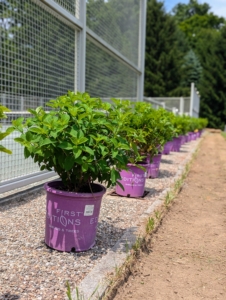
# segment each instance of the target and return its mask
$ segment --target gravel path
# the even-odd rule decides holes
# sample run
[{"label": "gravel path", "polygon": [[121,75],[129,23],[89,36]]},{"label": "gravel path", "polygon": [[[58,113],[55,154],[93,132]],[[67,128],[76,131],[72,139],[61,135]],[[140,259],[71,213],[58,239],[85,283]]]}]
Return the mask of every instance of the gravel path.
[{"label": "gravel path", "polygon": [[41,299],[45,300],[50,299],[64,299],[66,294],[65,282],[68,280],[72,288],[78,285],[81,281],[89,272],[101,259],[123,234],[128,227],[134,226],[137,220],[147,208],[150,203],[154,201],[163,190],[172,184],[172,180],[177,171],[180,164],[188,157],[190,153],[197,145],[198,141],[194,141],[183,146],[181,152],[163,156],[160,167],[160,174],[158,179],[148,179],[146,183],[146,190],[150,192],[144,199],[135,199],[109,195],[112,190],[109,189],[103,200],[101,209],[96,240],[96,245],[90,250],[86,252],[74,253],[64,253],[52,250],[47,247],[44,242],[45,200],[45,192],[43,191],[28,197],[24,197],[19,201],[0,207],[0,300],[7,299],[17,299],[24,300]]}]

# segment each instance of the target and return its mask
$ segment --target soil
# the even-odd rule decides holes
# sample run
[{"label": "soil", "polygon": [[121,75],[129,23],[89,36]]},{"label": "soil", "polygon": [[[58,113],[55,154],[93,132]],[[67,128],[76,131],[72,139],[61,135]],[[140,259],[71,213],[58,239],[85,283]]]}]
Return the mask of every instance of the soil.
[{"label": "soil", "polygon": [[118,290],[114,300],[125,300],[129,299],[140,300],[165,300],[184,299],[188,300],[211,299],[226,299],[226,182],[226,140],[218,133],[213,134],[209,133],[202,142],[197,156],[193,163],[189,174],[183,185],[182,189],[175,199],[173,204],[168,212],[163,219],[161,224],[156,232],[152,235],[148,253],[142,253],[136,263],[129,278]]}]

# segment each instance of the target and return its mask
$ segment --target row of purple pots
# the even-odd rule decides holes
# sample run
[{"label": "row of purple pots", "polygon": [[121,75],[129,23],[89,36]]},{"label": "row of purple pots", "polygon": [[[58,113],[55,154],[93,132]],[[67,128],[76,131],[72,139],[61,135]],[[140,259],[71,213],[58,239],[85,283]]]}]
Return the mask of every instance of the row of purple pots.
[{"label": "row of purple pots", "polygon": [[179,152],[180,151],[180,147],[184,144],[191,141],[201,137],[203,131],[201,130],[197,131],[199,132],[190,132],[186,135],[183,135],[173,139],[172,141],[169,141],[166,143],[162,152],[162,154],[166,155],[170,154],[171,151],[175,152]]},{"label": "row of purple pots", "polygon": [[140,165],[141,166],[145,169],[145,171],[136,166],[130,164],[128,165],[129,169],[128,172],[124,170],[120,172],[121,178],[119,181],[124,188],[124,191],[118,184],[116,187],[116,193],[121,196],[132,197],[140,197],[144,194],[144,190],[146,178],[157,178],[159,174],[159,168],[161,160],[162,154],[158,154],[153,157],[152,161],[151,163],[149,155]]},{"label": "row of purple pots", "polygon": [[192,140],[198,138],[198,133],[189,133],[188,135],[176,137],[173,140],[166,143],[162,152],[152,158],[152,161],[150,161],[150,157],[148,155],[140,165],[145,168],[145,171],[133,165],[129,165],[129,171],[122,170],[120,174],[122,179],[119,181],[124,188],[124,191],[118,184],[116,187],[116,192],[118,195],[130,197],[141,197],[144,192],[145,182],[146,178],[157,178],[159,174],[159,168],[162,154],[169,154],[170,151],[179,152],[181,145],[187,142],[192,138]]},{"label": "row of purple pots", "polygon": [[[50,247],[60,251],[84,251],[92,248],[95,243],[96,232],[102,197],[106,191],[105,187],[99,185],[101,191],[95,192],[95,196],[88,193],[74,193],[63,191],[59,188],[61,181],[55,181],[44,184],[47,194],[46,219],[45,239],[45,243]],[[146,178],[154,178],[158,177],[161,154],[154,156],[151,163],[148,157],[142,165],[146,171],[132,165],[129,165],[131,171],[122,171],[121,176],[122,180],[120,182],[124,187],[124,191],[118,184],[116,187],[117,194],[124,196],[137,197],[141,197],[144,192]],[[174,138],[174,140],[166,143],[162,153],[165,154],[169,154],[173,147],[174,151],[179,151],[179,145],[182,143],[188,142],[201,136],[202,132],[201,131],[196,133],[190,133],[184,137]]]}]

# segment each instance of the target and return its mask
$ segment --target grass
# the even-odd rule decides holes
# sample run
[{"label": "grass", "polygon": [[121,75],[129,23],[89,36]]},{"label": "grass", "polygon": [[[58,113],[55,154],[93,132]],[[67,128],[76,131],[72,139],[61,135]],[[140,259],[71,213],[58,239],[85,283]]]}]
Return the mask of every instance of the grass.
[{"label": "grass", "polygon": [[226,132],[221,132],[221,134],[226,140]]},{"label": "grass", "polygon": [[150,233],[154,228],[155,224],[155,222],[154,218],[150,218],[149,216],[148,221],[146,225],[146,233]]},{"label": "grass", "polygon": [[78,287],[75,288],[75,291],[76,295],[75,293],[76,298],[75,299],[72,295],[72,292],[69,284],[67,280],[66,284],[67,290],[67,294],[68,300],[87,300],[91,300],[91,299],[94,295],[96,292],[98,288],[98,285],[96,288],[93,292],[91,296],[87,299],[85,299],[84,295],[81,293],[79,291]]}]

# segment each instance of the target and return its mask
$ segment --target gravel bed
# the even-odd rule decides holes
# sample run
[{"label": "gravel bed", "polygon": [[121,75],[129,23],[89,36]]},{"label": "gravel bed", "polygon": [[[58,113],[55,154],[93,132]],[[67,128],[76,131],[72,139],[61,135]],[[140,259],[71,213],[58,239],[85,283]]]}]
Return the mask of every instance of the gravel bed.
[{"label": "gravel bed", "polygon": [[148,179],[146,182],[146,189],[150,192],[145,198],[141,199],[128,198],[111,195],[112,189],[108,190],[102,202],[101,211],[97,230],[96,245],[90,250],[86,252],[74,253],[65,253],[56,251],[48,248],[44,243],[45,201],[45,191],[37,192],[33,195],[28,197],[24,196],[18,201],[0,207],[0,300],[7,299],[18,299],[22,300],[43,299],[64,299],[66,294],[66,289],[65,284],[67,280],[74,289],[88,273],[120,238],[128,227],[134,226],[139,218],[151,203],[156,200],[161,192],[172,184],[172,180],[182,162],[187,158],[189,154],[197,145],[198,141],[194,141],[183,146],[180,153],[173,152],[169,155],[163,155],[161,161],[159,178],[155,179]]}]

